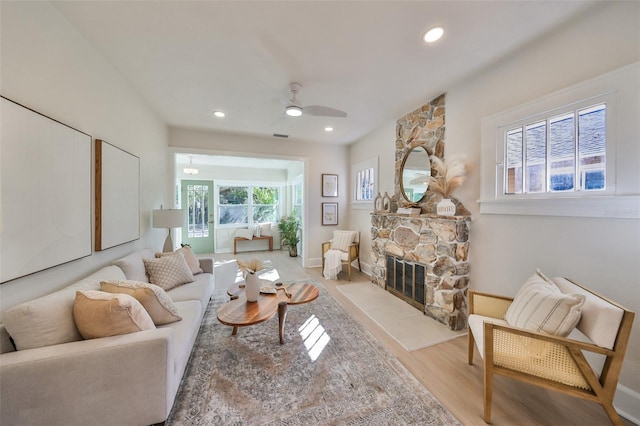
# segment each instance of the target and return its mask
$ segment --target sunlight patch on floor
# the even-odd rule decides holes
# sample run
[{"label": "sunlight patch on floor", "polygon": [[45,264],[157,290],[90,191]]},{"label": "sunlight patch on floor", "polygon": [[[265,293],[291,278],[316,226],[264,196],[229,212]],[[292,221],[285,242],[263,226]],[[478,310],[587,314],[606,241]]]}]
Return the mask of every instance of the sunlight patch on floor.
[{"label": "sunlight patch on floor", "polygon": [[330,340],[330,336],[328,335],[316,316],[312,314],[298,330],[304,342],[305,347],[311,360],[314,361],[318,358]]}]

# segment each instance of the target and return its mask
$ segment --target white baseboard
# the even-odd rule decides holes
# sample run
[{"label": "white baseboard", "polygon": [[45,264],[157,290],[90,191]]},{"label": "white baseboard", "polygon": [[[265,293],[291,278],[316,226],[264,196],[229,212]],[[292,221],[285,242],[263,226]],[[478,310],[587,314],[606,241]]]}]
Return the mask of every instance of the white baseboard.
[{"label": "white baseboard", "polygon": [[625,386],[618,384],[616,395],[614,401],[614,405],[619,415],[632,422],[640,426],[640,393],[628,388]]}]

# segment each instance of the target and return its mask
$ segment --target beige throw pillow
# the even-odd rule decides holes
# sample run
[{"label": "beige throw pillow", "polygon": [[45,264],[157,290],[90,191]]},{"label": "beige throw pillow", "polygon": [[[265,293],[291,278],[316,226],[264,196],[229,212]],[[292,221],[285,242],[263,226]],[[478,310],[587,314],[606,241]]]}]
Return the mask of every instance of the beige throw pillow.
[{"label": "beige throw pillow", "polygon": [[559,336],[566,337],[575,327],[580,320],[582,307],[586,298],[579,294],[563,294],[555,284],[548,282],[538,274],[533,274],[518,292],[506,313],[505,319],[510,326],[533,330]]},{"label": "beige throw pillow", "polygon": [[172,255],[176,253],[182,253],[193,275],[199,274],[203,272],[199,260],[193,251],[190,246],[185,246],[173,252],[165,253],[156,253],[154,257],[158,258]]},{"label": "beige throw pillow", "polygon": [[86,290],[77,291],[73,309],[74,320],[81,336],[85,339],[99,338],[124,334],[145,330],[155,329],[152,319],[142,305],[132,296],[125,294],[113,294],[100,291]]},{"label": "beige throw pillow", "polygon": [[355,240],[356,235],[356,231],[334,231],[331,245],[331,249],[335,249],[347,252],[349,251],[349,247]]},{"label": "beige throw pillow", "polygon": [[171,323],[182,319],[179,315],[176,306],[164,290],[155,284],[145,283],[128,280],[116,280],[112,281],[101,281],[101,290],[110,293],[119,293],[131,295],[140,302],[150,316],[156,326]]},{"label": "beige throw pillow", "polygon": [[160,258],[152,259],[143,259],[147,273],[149,274],[150,282],[159,286],[168,291],[177,286],[194,281],[194,277],[182,253],[178,252],[168,256],[164,256]]}]

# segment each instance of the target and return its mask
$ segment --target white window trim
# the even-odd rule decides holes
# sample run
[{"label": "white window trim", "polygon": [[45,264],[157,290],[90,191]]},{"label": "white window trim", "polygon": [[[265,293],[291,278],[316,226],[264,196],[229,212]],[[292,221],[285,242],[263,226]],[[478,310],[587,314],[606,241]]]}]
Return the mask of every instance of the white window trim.
[{"label": "white window trim", "polygon": [[358,172],[365,169],[373,168],[374,174],[374,186],[373,193],[377,195],[379,184],[379,170],[378,172],[379,157],[377,156],[351,166],[351,187],[352,185],[351,205],[352,209],[366,209],[373,210],[373,200],[369,201],[362,201],[356,200],[356,195],[357,191],[356,184]]},{"label": "white window trim", "polygon": [[[640,218],[640,195],[636,194],[621,193],[618,189],[617,179],[620,174],[616,167],[618,163],[618,135],[623,133],[620,129],[625,124],[620,117],[625,110],[638,111],[637,99],[632,95],[622,100],[620,94],[637,93],[638,88],[636,80],[640,67],[637,63],[580,84],[576,85],[526,104],[483,119],[482,126],[481,160],[482,164],[480,214],[503,214],[627,218]],[[605,191],[579,191],[572,193],[504,194],[504,130],[519,123],[532,122],[537,118],[549,116],[566,108],[592,105],[601,102],[607,102],[607,145],[606,160],[607,174]]]}]

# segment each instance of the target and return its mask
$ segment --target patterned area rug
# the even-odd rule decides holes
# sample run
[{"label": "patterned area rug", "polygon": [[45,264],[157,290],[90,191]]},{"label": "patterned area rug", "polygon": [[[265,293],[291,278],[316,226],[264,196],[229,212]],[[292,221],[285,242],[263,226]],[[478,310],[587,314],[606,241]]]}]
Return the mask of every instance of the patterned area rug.
[{"label": "patterned area rug", "polygon": [[455,418],[394,358],[335,301],[319,283],[313,282],[320,290],[319,299],[307,304],[289,306],[285,331],[285,345],[279,345],[277,315],[263,323],[239,329],[237,336],[231,336],[232,328],[217,322],[216,308],[229,299],[224,293],[216,293],[208,308],[185,375],[167,424],[178,425],[459,425]]}]

